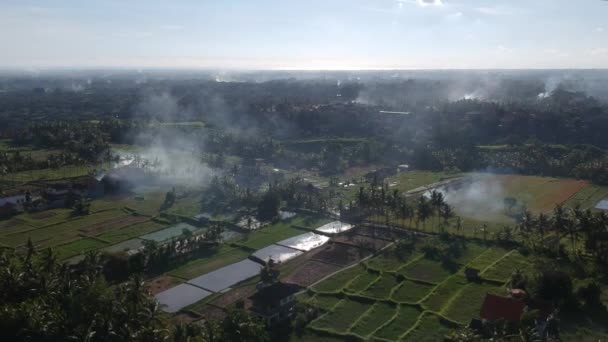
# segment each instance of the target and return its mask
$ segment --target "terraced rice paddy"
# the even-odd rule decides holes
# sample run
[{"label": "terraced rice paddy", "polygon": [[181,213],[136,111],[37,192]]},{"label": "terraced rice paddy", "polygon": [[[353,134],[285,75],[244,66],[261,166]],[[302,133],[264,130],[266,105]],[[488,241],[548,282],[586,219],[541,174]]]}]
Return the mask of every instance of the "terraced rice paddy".
[{"label": "terraced rice paddy", "polygon": [[[344,270],[312,287],[306,301],[322,308],[326,313],[308,325],[311,334],[328,334],[345,339],[351,337],[374,340],[436,341],[441,340],[450,330],[467,323],[473,318],[478,318],[482,303],[488,293],[505,295],[505,285],[496,279],[484,280],[486,274],[500,279],[513,270],[522,260],[520,255],[516,252],[497,247],[489,247],[474,243],[468,243],[459,258],[458,262],[447,268],[438,261],[428,259],[416,251],[404,259],[399,259],[392,251],[388,250],[364,263]],[[473,266],[480,267],[482,280],[470,283],[464,276],[464,268]],[[330,303],[322,306],[321,302]]]}]

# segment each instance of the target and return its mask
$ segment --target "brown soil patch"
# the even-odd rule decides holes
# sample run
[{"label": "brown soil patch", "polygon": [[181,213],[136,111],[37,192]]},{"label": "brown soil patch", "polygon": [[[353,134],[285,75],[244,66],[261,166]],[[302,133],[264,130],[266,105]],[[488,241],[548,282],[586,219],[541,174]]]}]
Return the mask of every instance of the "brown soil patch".
[{"label": "brown soil patch", "polygon": [[311,285],[317,281],[334,272],[338,271],[341,267],[316,261],[307,261],[304,265],[300,266],[296,271],[292,273],[283,280],[286,282],[291,283],[299,285],[303,287],[307,287]]},{"label": "brown soil patch", "polygon": [[392,241],[403,238],[410,234],[408,232],[385,228],[374,228],[367,226],[361,226],[363,227],[358,227],[348,232],[350,234],[354,234],[366,236],[371,237],[377,239],[383,239],[388,241]]},{"label": "brown soil patch", "polygon": [[148,282],[148,289],[151,295],[155,295],[161,292],[177,285],[178,281],[176,279],[169,276],[164,275],[153,279]]},{"label": "brown soil patch", "polygon": [[311,259],[316,260],[323,262],[337,265],[342,266],[346,266],[357,262],[361,259],[370,254],[364,250],[355,247],[342,244],[335,243],[331,243],[326,246]]},{"label": "brown soil patch", "polygon": [[585,181],[573,180],[559,180],[559,190],[553,195],[543,196],[539,204],[541,210],[546,212],[552,210],[556,205],[561,204],[568,200],[578,192],[587,187],[589,183]]},{"label": "brown soil patch", "polygon": [[38,220],[44,219],[56,216],[56,213],[47,211],[37,213],[28,215],[32,218]]},{"label": "brown soil patch", "polygon": [[148,217],[140,216],[127,216],[125,217],[119,217],[115,218],[91,225],[87,227],[80,229],[81,231],[86,233],[90,235],[96,236],[101,234],[107,231],[120,229],[125,227],[131,225],[148,221],[149,219]]},{"label": "brown soil patch", "polygon": [[240,300],[246,300],[249,296],[253,295],[256,291],[255,285],[248,285],[250,286],[245,286],[233,289],[215,299],[211,302],[212,304],[222,308],[225,308],[235,303]]},{"label": "brown soil patch", "polygon": [[362,248],[373,251],[379,250],[389,244],[390,242],[386,240],[378,239],[373,238],[369,236],[360,235],[356,234],[346,234],[334,238],[334,241],[343,243],[351,245],[355,247]]}]

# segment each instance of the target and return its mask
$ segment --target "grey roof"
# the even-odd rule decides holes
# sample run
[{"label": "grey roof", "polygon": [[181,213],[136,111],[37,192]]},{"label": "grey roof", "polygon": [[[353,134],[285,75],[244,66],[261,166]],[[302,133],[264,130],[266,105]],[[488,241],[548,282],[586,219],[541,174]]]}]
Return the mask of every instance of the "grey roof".
[{"label": "grey roof", "polygon": [[236,284],[259,274],[263,265],[247,259],[241,261],[224,267],[217,270],[189,280],[188,283],[214,292],[219,292],[228,288]]}]

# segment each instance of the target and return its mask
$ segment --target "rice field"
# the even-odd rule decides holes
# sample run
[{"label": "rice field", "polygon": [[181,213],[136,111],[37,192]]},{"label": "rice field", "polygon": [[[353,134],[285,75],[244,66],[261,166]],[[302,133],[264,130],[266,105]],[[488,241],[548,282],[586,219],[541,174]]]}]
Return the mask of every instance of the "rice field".
[{"label": "rice field", "polygon": [[[428,259],[416,252],[403,260],[397,258],[390,249],[360,265],[342,271],[316,285],[309,290],[307,302],[321,308],[325,313],[308,325],[311,334],[320,333],[330,333],[338,337],[388,341],[400,340],[411,341],[440,341],[451,330],[466,324],[473,318],[477,318],[483,301],[488,293],[506,296],[506,288],[495,279],[485,280],[485,273],[496,277],[499,268],[502,275],[512,272],[522,257],[515,251],[474,243],[468,243],[452,269],[446,269],[440,262]],[[480,267],[482,280],[470,283],[464,276],[464,268],[474,266]]]}]

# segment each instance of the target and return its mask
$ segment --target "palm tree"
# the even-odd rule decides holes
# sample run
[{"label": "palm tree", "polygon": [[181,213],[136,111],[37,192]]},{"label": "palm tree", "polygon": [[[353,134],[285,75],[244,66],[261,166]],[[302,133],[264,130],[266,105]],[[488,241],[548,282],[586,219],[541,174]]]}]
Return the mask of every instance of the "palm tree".
[{"label": "palm tree", "polygon": [[441,208],[445,203],[443,193],[440,192],[436,190],[432,190],[431,194],[430,203],[434,213],[436,213],[438,219],[441,215]]},{"label": "palm tree", "polygon": [[418,226],[418,222],[422,220],[423,226],[423,230],[426,230],[425,225],[427,219],[431,216],[432,210],[429,204],[429,203],[424,196],[420,196],[417,205],[417,228]]},{"label": "palm tree", "polygon": [[462,220],[460,216],[457,216],[456,226],[456,230],[458,235],[461,235],[462,227]]}]

